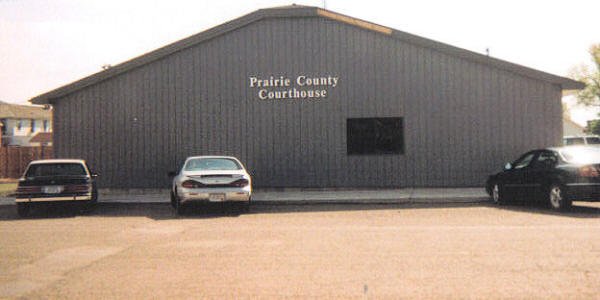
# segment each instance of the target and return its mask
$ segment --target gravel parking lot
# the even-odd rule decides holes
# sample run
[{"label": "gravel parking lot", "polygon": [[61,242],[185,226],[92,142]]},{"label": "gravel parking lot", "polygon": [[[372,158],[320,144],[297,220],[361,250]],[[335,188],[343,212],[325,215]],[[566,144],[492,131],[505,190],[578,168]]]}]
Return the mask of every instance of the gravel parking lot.
[{"label": "gravel parking lot", "polygon": [[254,205],[249,214],[241,214],[220,206],[198,207],[186,216],[176,217],[166,203],[104,203],[93,214],[82,216],[58,206],[36,211],[30,219],[18,220],[13,205],[0,205],[0,248],[2,252],[0,263],[0,297],[55,298],[278,298],[286,297],[369,298],[597,298],[600,293],[600,204],[576,203],[573,212],[559,214],[540,207],[520,205],[497,207],[488,204],[320,205]]}]

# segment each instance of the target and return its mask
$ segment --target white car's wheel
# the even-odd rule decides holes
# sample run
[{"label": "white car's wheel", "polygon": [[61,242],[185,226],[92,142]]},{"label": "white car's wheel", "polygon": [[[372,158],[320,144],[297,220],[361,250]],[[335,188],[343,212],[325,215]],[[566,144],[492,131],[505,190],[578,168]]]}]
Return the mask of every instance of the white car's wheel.
[{"label": "white car's wheel", "polygon": [[176,196],[172,190],[170,193],[170,203],[173,208],[176,208]]},{"label": "white car's wheel", "polygon": [[175,196],[175,210],[177,215],[183,215],[184,213],[184,206],[180,199],[178,198],[180,197]]},{"label": "white car's wheel", "polygon": [[250,211],[251,200],[251,196],[246,203],[245,201],[242,205],[242,208],[243,212],[247,212],[246,213]]}]

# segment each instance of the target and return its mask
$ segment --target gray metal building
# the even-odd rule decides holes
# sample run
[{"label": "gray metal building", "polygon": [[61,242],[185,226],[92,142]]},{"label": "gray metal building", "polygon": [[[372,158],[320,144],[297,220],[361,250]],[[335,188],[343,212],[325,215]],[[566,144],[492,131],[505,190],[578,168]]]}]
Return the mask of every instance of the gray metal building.
[{"label": "gray metal building", "polygon": [[224,154],[238,156],[252,173],[256,187],[405,187],[428,186],[481,186],[487,175],[526,149],[559,144],[562,136],[561,90],[583,88],[581,83],[315,7],[291,6],[260,10],[154,51],[34,98],[30,101],[37,104],[51,104],[54,108],[54,141],[56,157],[85,158],[100,175],[101,186],[119,188],[152,188],[169,186],[167,174],[189,155]]}]

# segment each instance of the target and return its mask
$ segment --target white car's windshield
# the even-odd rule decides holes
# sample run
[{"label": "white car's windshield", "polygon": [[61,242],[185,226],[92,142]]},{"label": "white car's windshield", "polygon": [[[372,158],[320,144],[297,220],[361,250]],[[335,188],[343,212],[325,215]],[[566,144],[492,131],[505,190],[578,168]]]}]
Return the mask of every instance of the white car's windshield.
[{"label": "white car's windshield", "polygon": [[234,160],[226,158],[197,158],[188,160],[184,168],[185,171],[195,171],[218,170],[239,170],[243,168]]},{"label": "white car's windshield", "polygon": [[574,147],[572,148],[568,148],[560,150],[560,153],[564,160],[570,163],[585,164],[600,163],[600,148],[586,147]]}]

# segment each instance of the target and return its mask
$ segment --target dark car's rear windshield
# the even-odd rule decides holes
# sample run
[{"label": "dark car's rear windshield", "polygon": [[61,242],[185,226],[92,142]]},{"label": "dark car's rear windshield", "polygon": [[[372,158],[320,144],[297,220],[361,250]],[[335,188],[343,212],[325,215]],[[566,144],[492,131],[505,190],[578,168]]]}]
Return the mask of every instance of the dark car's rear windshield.
[{"label": "dark car's rear windshield", "polygon": [[239,170],[243,168],[234,160],[226,158],[197,158],[188,160],[184,168],[185,171],[195,171],[218,170]]},{"label": "dark car's rear windshield", "polygon": [[28,177],[51,176],[59,176],[82,175],[87,175],[86,171],[82,164],[76,163],[50,163],[46,164],[32,164],[29,168],[25,176]]},{"label": "dark car's rear windshield", "polygon": [[600,163],[600,148],[588,147],[579,147],[575,146],[572,148],[567,148],[560,150],[560,153],[564,159],[566,161],[570,163],[585,164],[596,164]]}]

